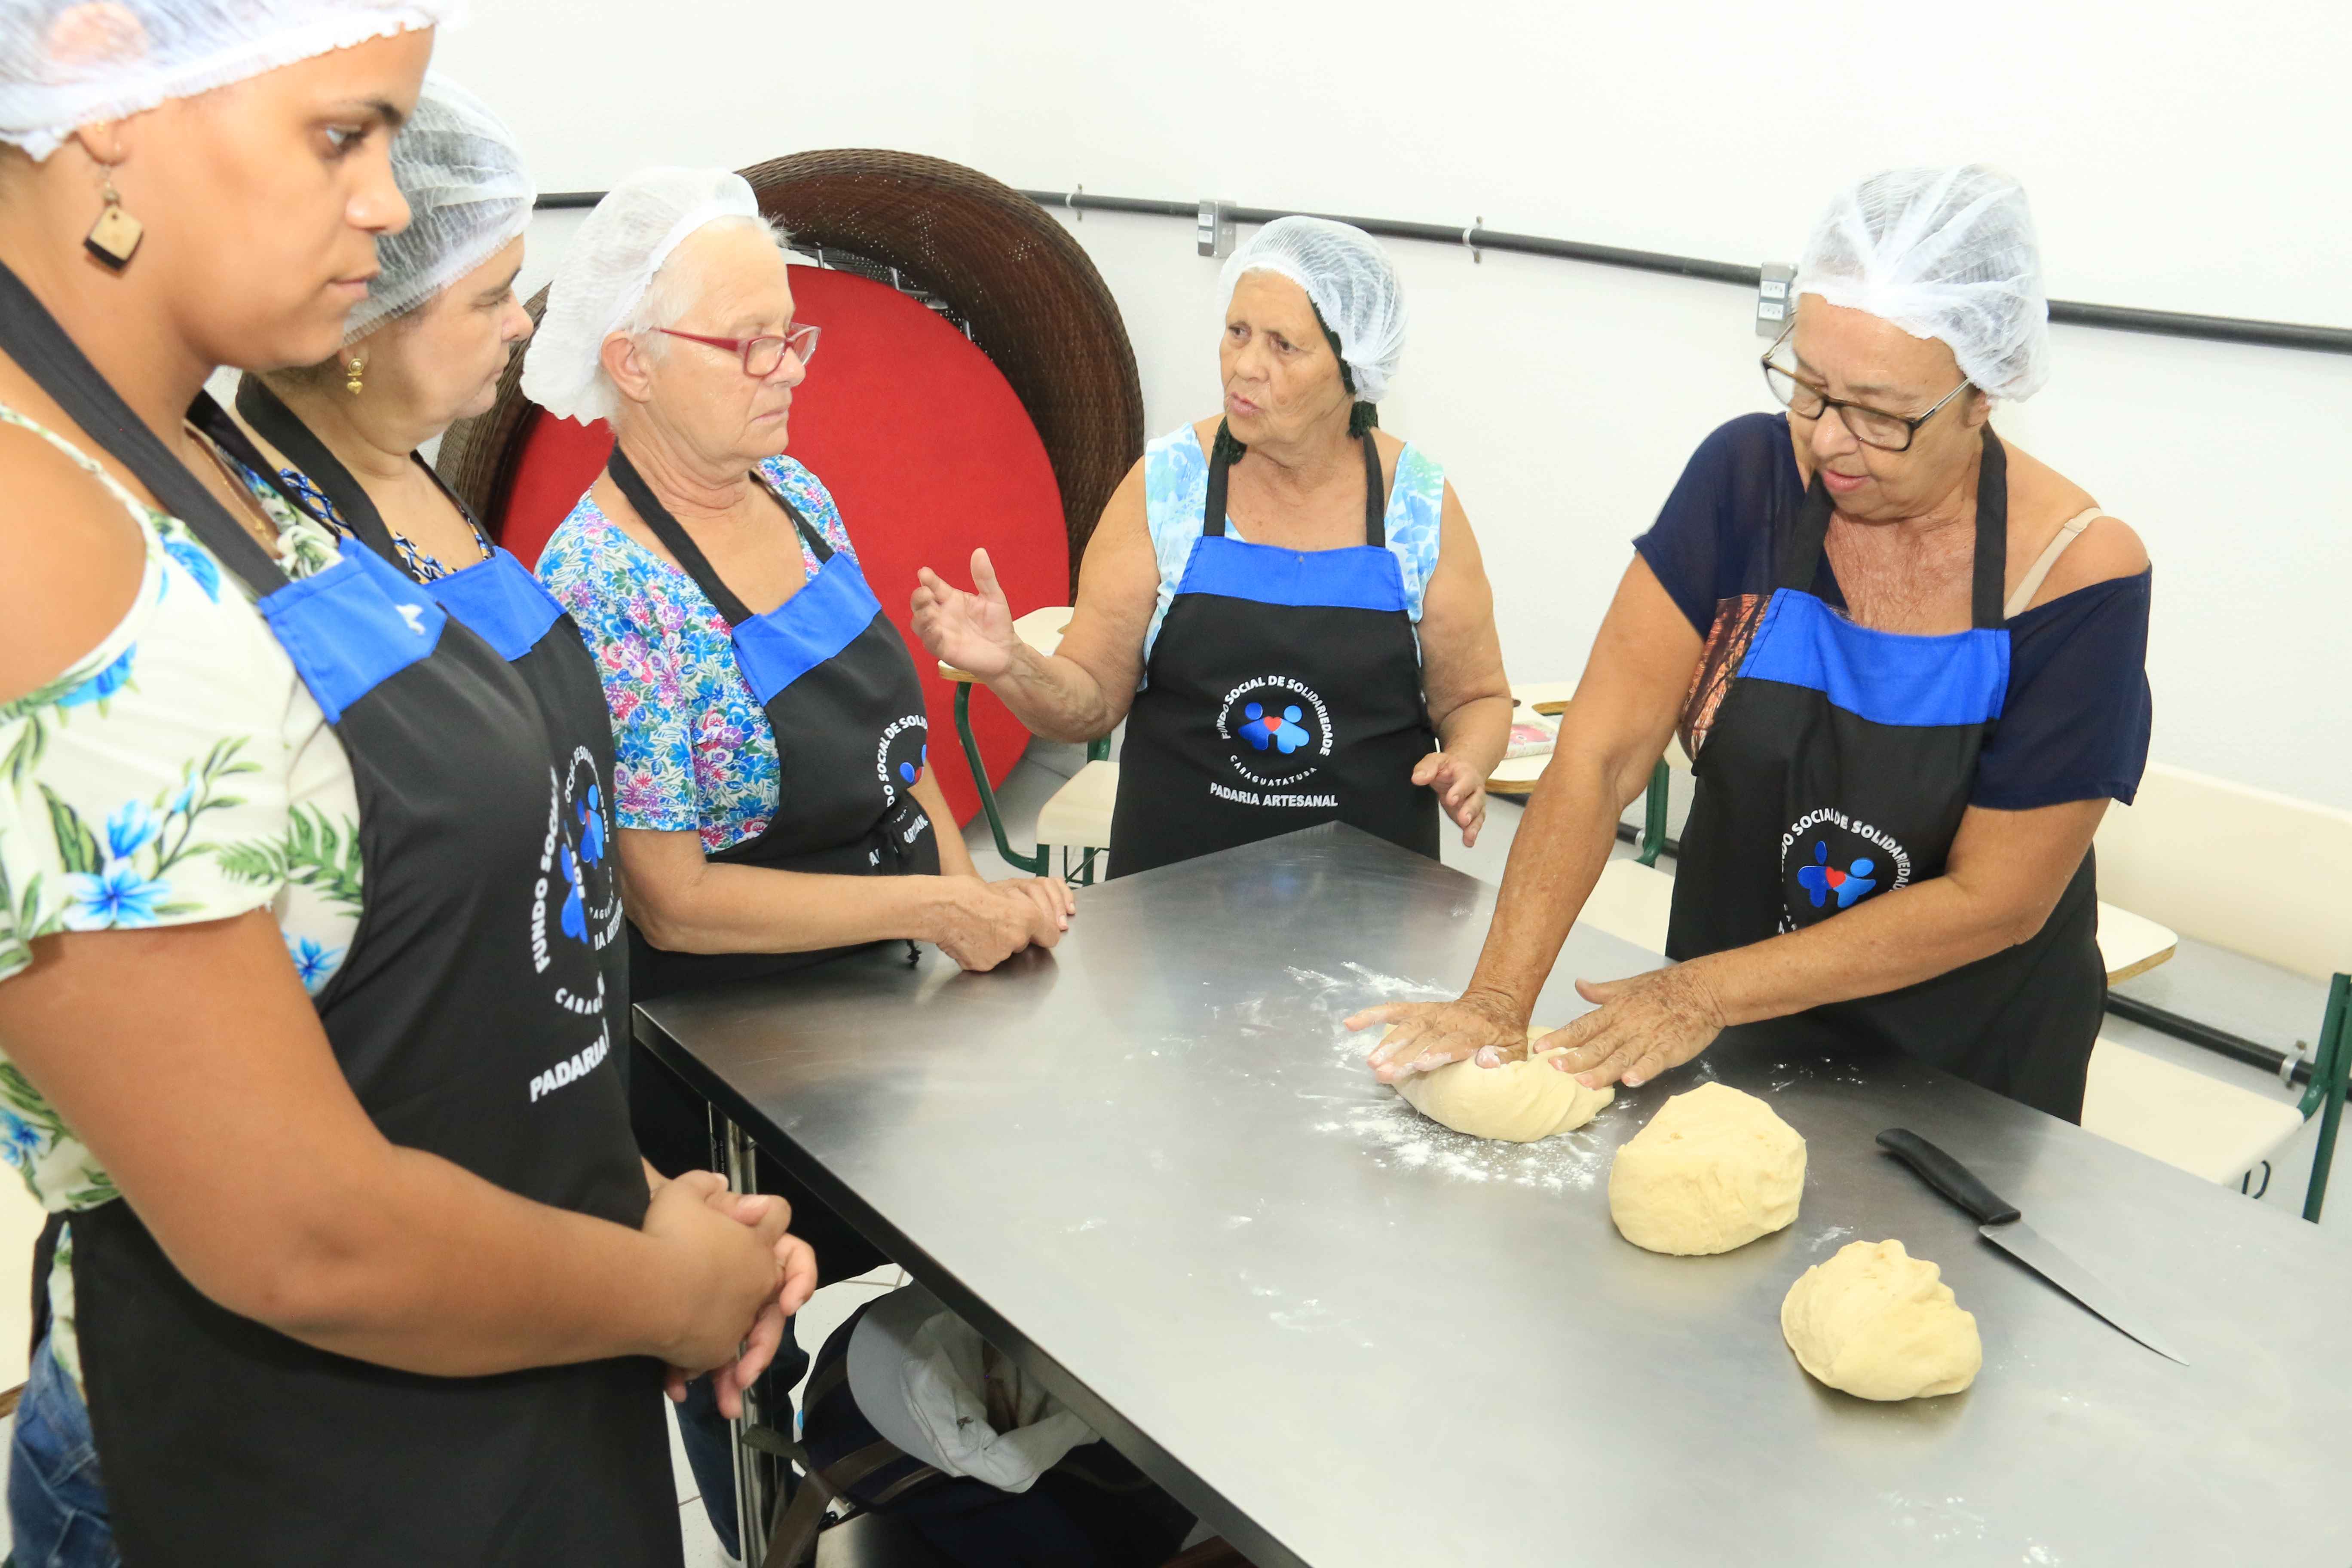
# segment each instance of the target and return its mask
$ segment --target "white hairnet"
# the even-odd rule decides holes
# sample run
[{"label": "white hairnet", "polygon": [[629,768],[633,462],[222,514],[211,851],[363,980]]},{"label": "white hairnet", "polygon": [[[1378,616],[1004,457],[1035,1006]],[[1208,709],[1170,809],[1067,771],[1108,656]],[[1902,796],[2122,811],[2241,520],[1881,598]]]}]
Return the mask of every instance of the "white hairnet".
[{"label": "white hairnet", "polygon": [[466,0],[6,0],[0,4],[0,139],[43,161],[79,126],[137,114],[172,99],[192,96],[339,48],[407,29],[429,27],[463,19]]},{"label": "white hairnet", "polygon": [[346,343],[425,303],[520,236],[530,223],[535,190],[510,132],[478,98],[445,77],[427,76],[415,111],[400,130],[390,150],[394,176],[411,210],[408,226],[376,241],[381,272],[346,323]]},{"label": "white hairnet", "polygon": [[1371,236],[1348,224],[1294,215],[1265,225],[1228,259],[1221,278],[1222,308],[1227,308],[1242,275],[1252,270],[1272,270],[1299,284],[1337,337],[1359,402],[1381,403],[1401,363],[1407,322],[1401,285],[1387,255]]},{"label": "white hairnet", "polygon": [[520,385],[525,395],[551,414],[586,423],[617,412],[615,395],[601,372],[601,349],[606,337],[625,326],[666,260],[687,237],[709,222],[725,216],[760,216],[756,198],[743,177],[728,171],[667,167],[643,171],[610,191],[590,214],[559,263],[541,323],[528,349]]},{"label": "white hairnet", "polygon": [[1951,348],[1964,374],[1988,395],[2012,399],[2028,398],[2046,382],[2049,367],[2048,313],[2033,225],[2023,188],[2011,176],[1979,165],[1894,170],[1871,176],[1838,195],[1815,226],[1798,268],[1796,291],[1880,317],[1916,337],[1940,339]]}]

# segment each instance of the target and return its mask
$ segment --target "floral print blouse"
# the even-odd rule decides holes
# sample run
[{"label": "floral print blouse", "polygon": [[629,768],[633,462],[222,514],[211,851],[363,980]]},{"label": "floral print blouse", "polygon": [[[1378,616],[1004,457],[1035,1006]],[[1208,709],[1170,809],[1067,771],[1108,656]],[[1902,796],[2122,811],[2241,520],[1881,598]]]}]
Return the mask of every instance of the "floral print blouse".
[{"label": "floral print blouse", "polygon": [[[362,871],[353,779],[341,743],[234,576],[177,521],[142,502],[69,443],[3,405],[0,423],[42,437],[86,468],[121,502],[146,546],[142,577],[129,610],[95,648],[38,689],[0,705],[0,984],[31,965],[35,941],[56,933],[172,926],[271,909],[299,980],[315,995],[339,970],[361,914]],[[0,1151],[49,1211],[95,1208],[118,1195],[109,1174],[19,1069],[0,1058]],[[242,474],[278,531],[278,563],[290,577],[308,577],[340,559],[332,534],[287,505],[259,476]],[[52,1353],[79,1382],[68,1237],[50,1279]]]},{"label": "floral print blouse", "polygon": [[[536,572],[572,615],[598,665],[614,725],[617,823],[622,828],[699,832],[706,853],[717,853],[764,832],[777,806],[780,773],[776,741],[762,710],[739,669],[727,622],[687,574],[630,537],[585,494],[549,540]],[[822,483],[800,463],[782,456],[761,464],[761,472],[837,551],[857,559],[838,510]],[[820,563],[801,540],[803,566],[813,576]],[[779,508],[776,527],[795,533]]]}]

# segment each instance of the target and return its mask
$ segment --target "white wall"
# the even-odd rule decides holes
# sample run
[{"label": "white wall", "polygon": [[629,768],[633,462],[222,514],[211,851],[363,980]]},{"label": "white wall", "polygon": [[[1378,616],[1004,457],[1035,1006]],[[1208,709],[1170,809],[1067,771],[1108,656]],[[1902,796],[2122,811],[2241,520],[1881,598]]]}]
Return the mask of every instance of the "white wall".
[{"label": "white wall", "polygon": [[[2053,294],[2109,303],[2344,323],[2352,206],[2336,199],[2343,131],[2335,65],[2352,52],[2352,12],[2298,0],[2265,7],[1983,1],[1964,8],[1860,13],[1845,31],[1797,9],[1673,0],[1571,9],[1516,0],[1438,10],[1385,0],[1280,9],[1187,0],[1120,7],[1023,0],[975,14],[928,1],[835,15],[702,0],[652,9],[614,0],[480,0],[476,24],[446,41],[440,63],[490,95],[523,132],[548,188],[593,188],[649,161],[746,163],[809,146],[892,145],[960,159],[1013,184],[1486,225],[1741,261],[1793,260],[1811,216],[1839,181],[1895,162],[1985,159],[2015,171],[2033,191]],[[2352,359],[2059,328],[2052,386],[1999,417],[2005,434],[2072,475],[2142,531],[2157,562],[2157,757],[2321,801],[2352,806],[2352,724],[2342,716],[2344,586],[2352,581],[2352,493],[2337,437],[2352,421]],[[1395,241],[1415,321],[1407,368],[1382,417],[1441,458],[1481,532],[1514,675],[1572,676],[1628,553],[1696,439],[1724,417],[1763,404],[1748,298],[1734,287]],[[1137,349],[1154,432],[1214,409],[1214,262],[1194,256],[1189,225],[1097,214],[1071,225],[1118,294]],[[543,219],[530,272],[540,279],[577,217]]]}]

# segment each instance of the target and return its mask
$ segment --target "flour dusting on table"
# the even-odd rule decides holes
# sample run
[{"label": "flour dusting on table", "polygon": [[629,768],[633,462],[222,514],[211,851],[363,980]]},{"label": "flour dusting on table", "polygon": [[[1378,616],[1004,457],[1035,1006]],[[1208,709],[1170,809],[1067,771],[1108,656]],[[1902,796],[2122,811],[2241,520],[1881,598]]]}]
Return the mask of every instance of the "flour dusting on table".
[{"label": "flour dusting on table", "polygon": [[[1448,1000],[1455,994],[1436,982],[1390,975],[1350,963],[1342,966],[1345,977],[1294,967],[1286,972],[1299,989],[1297,997],[1328,1031],[1334,1073],[1346,1075],[1335,1087],[1350,1090],[1312,1097],[1330,1109],[1315,1131],[1357,1138],[1382,1168],[1432,1172],[1466,1183],[1509,1184],[1553,1193],[1591,1190],[1608,1169],[1609,1147],[1590,1127],[1526,1144],[1483,1140],[1453,1131],[1427,1119],[1372,1077],[1365,1059],[1380,1036],[1375,1028],[1351,1034],[1342,1021],[1360,1009],[1391,1002]],[[1276,998],[1260,1002],[1254,1021],[1280,1007]]]}]

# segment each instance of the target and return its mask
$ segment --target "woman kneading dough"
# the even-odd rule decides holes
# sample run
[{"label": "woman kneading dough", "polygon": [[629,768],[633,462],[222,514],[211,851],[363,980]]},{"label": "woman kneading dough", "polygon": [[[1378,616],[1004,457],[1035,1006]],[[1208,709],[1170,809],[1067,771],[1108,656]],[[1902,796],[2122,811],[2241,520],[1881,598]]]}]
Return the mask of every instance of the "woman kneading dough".
[{"label": "woman kneading dough", "polygon": [[1471,528],[1440,467],[1426,453],[1376,428],[1376,405],[1402,358],[1402,298],[1386,255],[1360,229],[1318,218],[1286,217],[1265,226],[1227,264],[1222,353],[1224,414],[1155,440],[1111,499],[1086,552],[1072,624],[1050,659],[1022,645],[983,551],[973,555],[974,595],[924,572],[913,601],[915,628],[933,655],[981,677],[1034,734],[1090,742],[1127,721],[1110,844],[1110,875],[1122,876],[1338,819],[1434,858],[1443,808],[1470,845],[1485,819],[1485,780],[1504,753],[1510,709],[1487,585]]},{"label": "woman kneading dough", "polygon": [[1765,378],[1786,414],[1737,418],[1703,442],[1622,582],[1513,850],[1492,927],[1469,987],[1454,1003],[1374,1007],[1350,1023],[1396,1025],[1372,1058],[1388,1081],[1484,1051],[1517,1055],[1531,1005],[1609,852],[1615,824],[1678,729],[1697,781],[1675,885],[1667,952],[1679,966],[1580,990],[1601,1006],[1552,1039],[1574,1047],[1552,1060],[1589,1084],[1641,1083],[1699,1053],[1725,1026],[1801,1015],[1854,1047],[1891,1047],[2056,1116],[2076,1121],[2105,998],[2091,841],[2109,799],[2130,801],[2145,763],[2151,710],[2144,669],[2151,574],[2140,541],[2074,482],[1993,434],[1994,400],[2029,396],[2047,377],[2047,309],[2024,192],[2004,175],[1967,167],[1878,174],[1841,195],[1813,232],[1799,272],[1793,330],[1765,357]]}]

